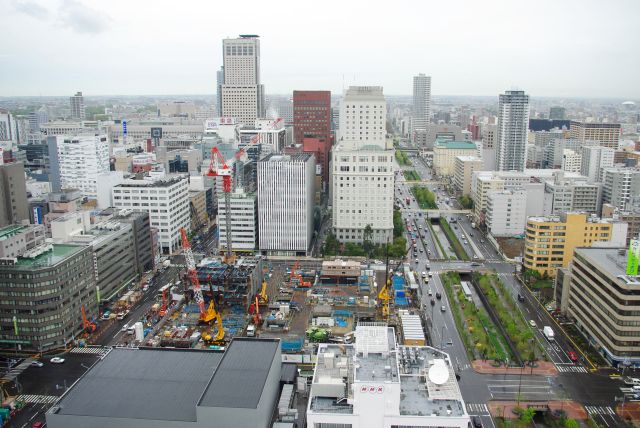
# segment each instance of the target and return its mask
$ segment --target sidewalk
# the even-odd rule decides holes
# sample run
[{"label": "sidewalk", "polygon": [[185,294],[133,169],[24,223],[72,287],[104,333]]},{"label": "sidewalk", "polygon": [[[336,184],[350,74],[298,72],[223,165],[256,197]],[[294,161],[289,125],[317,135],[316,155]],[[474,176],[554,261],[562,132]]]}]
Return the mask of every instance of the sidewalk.
[{"label": "sidewalk", "polygon": [[[586,420],[588,415],[583,406],[576,402],[568,400],[561,401],[538,401],[534,402],[528,401],[520,401],[520,407],[526,409],[529,405],[537,407],[548,407],[551,411],[562,410],[567,413],[567,417],[579,420]],[[489,411],[492,417],[503,417],[507,419],[514,419],[518,417],[512,410],[517,406],[517,401],[490,401],[488,404]]]},{"label": "sidewalk", "polygon": [[528,375],[556,376],[558,372],[554,364],[550,362],[541,361],[537,362],[537,367],[525,367],[524,369],[515,367],[511,367],[507,368],[503,366],[498,367],[494,367],[491,360],[472,360],[472,367],[477,373],[486,374],[501,374]]},{"label": "sidewalk", "polygon": [[640,421],[640,402],[633,401],[635,402],[626,402],[623,409],[619,404],[615,409],[616,413],[621,419],[626,420],[629,418],[635,421]]}]

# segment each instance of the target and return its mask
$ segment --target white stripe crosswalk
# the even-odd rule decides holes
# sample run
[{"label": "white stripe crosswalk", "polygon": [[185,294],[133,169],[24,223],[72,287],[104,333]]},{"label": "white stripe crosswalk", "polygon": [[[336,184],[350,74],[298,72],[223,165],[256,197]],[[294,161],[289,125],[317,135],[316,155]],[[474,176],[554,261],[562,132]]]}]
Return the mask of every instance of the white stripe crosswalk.
[{"label": "white stripe crosswalk", "polygon": [[54,404],[59,397],[55,396],[45,395],[21,395],[16,398],[20,401],[31,404]]},{"label": "white stripe crosswalk", "polygon": [[574,365],[568,366],[558,365],[556,366],[559,372],[566,372],[583,373],[587,373],[588,371],[587,369],[582,366],[572,366]]},{"label": "white stripe crosswalk", "polygon": [[585,408],[590,415],[616,415],[615,411],[610,407],[608,406],[585,406]]},{"label": "white stripe crosswalk", "polygon": [[109,350],[109,348],[99,347],[77,347],[70,350],[69,353],[82,354],[105,355]]},{"label": "white stripe crosswalk", "polygon": [[467,411],[469,413],[489,413],[487,404],[483,403],[466,403]]}]

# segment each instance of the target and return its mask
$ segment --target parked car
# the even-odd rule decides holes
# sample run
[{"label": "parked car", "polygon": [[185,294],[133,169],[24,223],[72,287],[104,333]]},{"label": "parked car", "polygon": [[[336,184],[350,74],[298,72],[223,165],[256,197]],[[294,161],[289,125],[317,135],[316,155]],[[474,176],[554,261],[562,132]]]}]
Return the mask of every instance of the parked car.
[{"label": "parked car", "polygon": [[128,324],[124,324],[121,330],[122,332],[123,330],[123,332],[128,330],[129,326]]},{"label": "parked car", "polygon": [[536,328],[537,326],[536,322],[534,320],[530,320],[529,323],[531,327]]},{"label": "parked car", "polygon": [[55,357],[51,358],[50,362],[56,364],[61,364],[65,362],[65,359],[60,357]]}]

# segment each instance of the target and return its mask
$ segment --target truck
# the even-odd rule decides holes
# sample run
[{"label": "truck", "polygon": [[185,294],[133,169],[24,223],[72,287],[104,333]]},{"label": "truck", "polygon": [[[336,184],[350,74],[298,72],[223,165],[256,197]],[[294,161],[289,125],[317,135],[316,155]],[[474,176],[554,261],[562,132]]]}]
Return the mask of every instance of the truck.
[{"label": "truck", "polygon": [[476,223],[475,222],[471,222],[471,226],[474,230],[476,227]]},{"label": "truck", "polygon": [[255,337],[256,329],[255,325],[251,324],[247,326],[246,335],[248,337]]},{"label": "truck", "polygon": [[543,328],[543,332],[548,341],[553,341],[554,339],[554,333],[553,329],[549,326],[544,326]]}]

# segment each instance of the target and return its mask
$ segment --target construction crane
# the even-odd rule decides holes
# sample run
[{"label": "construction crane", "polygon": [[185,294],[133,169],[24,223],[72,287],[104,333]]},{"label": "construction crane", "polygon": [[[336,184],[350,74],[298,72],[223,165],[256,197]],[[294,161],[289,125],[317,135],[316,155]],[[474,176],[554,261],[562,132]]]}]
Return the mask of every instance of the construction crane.
[{"label": "construction crane", "polygon": [[[235,257],[232,251],[231,220],[230,196],[232,188],[232,182],[231,171],[220,151],[217,147],[212,147],[211,152],[209,168],[205,176],[214,177],[222,177],[225,208],[225,225],[226,249],[225,256],[223,261],[228,264],[233,264],[235,261]],[[260,142],[262,134],[258,132],[250,141],[246,146],[252,146]],[[243,147],[235,153],[234,157],[237,161],[246,151]],[[269,127],[270,130],[283,121],[282,118],[277,118]]]},{"label": "construction crane", "polygon": [[213,298],[207,310],[205,310],[205,304],[196,269],[194,256],[188,239],[186,229],[181,228],[181,234],[183,250],[187,266],[187,273],[191,282],[194,292],[194,299],[199,306],[200,320],[208,323],[216,317],[216,313]]},{"label": "construction crane", "polygon": [[84,331],[89,334],[94,333],[97,329],[97,325],[93,322],[91,322],[87,319],[85,307],[83,304],[81,307],[81,311]]},{"label": "construction crane", "polygon": [[260,293],[259,294],[259,300],[262,305],[267,304],[269,299],[266,291],[267,289],[267,281],[263,280]]},{"label": "construction crane", "polygon": [[390,291],[392,287],[392,277],[391,273],[398,269],[401,265],[409,252],[410,252],[412,247],[410,245],[404,256],[400,260],[396,266],[392,269],[387,268],[389,267],[388,253],[386,259],[386,272],[385,281],[383,285],[378,294],[378,299],[380,303],[381,301],[382,315],[384,318],[388,318],[389,314],[389,306],[392,295]]}]

